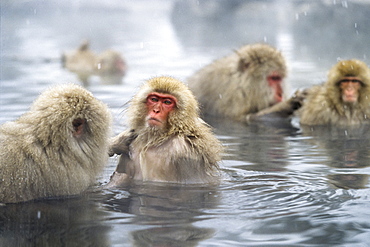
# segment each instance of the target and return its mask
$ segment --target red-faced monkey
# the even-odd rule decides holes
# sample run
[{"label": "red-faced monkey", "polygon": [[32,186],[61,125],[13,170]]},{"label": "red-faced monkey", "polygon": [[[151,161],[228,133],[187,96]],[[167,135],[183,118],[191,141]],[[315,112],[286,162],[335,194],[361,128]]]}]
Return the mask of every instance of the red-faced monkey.
[{"label": "red-faced monkey", "polygon": [[244,122],[248,114],[253,114],[283,101],[286,86],[284,80],[287,74],[286,63],[282,54],[273,47],[266,44],[255,44],[244,46],[227,56],[217,60],[201,69],[188,79],[189,88],[193,91],[201,106],[202,113],[212,115],[221,116]]},{"label": "red-faced monkey", "polygon": [[199,118],[198,105],[192,93],[182,82],[170,77],[156,77],[147,81],[131,101],[128,109],[129,129],[113,139],[110,150],[110,155],[117,154],[121,155],[117,168],[108,186],[112,186],[127,182],[131,179],[137,180],[182,183],[212,183],[218,181],[219,175],[218,163],[222,150],[222,146],[212,133],[208,125]]},{"label": "red-faced monkey", "polygon": [[369,123],[370,111],[370,72],[368,67],[364,62],[354,59],[341,61],[332,67],[328,74],[328,79],[323,85],[315,86],[309,90],[307,98],[300,110],[300,123],[303,125],[331,125],[342,126],[359,125],[365,123]]},{"label": "red-faced monkey", "polygon": [[41,198],[75,195],[84,191],[93,184],[97,176],[102,170],[108,159],[108,140],[110,132],[111,116],[106,105],[97,99],[89,92],[79,86],[71,84],[54,86],[42,93],[34,102],[30,110],[13,122],[8,122],[0,126],[0,203],[13,203]]}]

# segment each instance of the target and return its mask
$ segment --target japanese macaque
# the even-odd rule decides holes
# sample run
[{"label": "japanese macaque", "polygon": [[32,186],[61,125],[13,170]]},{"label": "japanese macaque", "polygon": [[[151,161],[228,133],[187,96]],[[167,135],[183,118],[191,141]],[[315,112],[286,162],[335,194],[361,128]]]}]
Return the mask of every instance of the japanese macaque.
[{"label": "japanese macaque", "polygon": [[66,84],[53,87],[47,90],[38,97],[31,107],[30,111],[24,114],[13,122],[8,122],[0,126],[0,203],[13,203],[41,198],[75,195],[84,191],[93,184],[97,176],[102,170],[108,159],[108,141],[110,133],[111,116],[106,105],[97,99],[89,92],[79,86],[71,84]]},{"label": "japanese macaque", "polygon": [[124,184],[131,180],[183,183],[212,183],[218,181],[220,175],[218,164],[223,147],[211,131],[210,127],[199,117],[197,101],[191,92],[182,82],[170,77],[156,77],[147,81],[131,101],[128,110],[129,126],[128,130],[113,138],[110,148],[110,155],[116,154],[121,155],[116,171],[107,187]]},{"label": "japanese macaque", "polygon": [[328,79],[323,85],[315,86],[309,89],[307,98],[300,110],[300,123],[303,125],[329,125],[344,126],[359,125],[365,123],[369,123],[370,109],[370,71],[367,65],[361,61],[353,59],[341,61],[332,67],[328,74]]},{"label": "japanese macaque", "polygon": [[[265,44],[245,45],[230,55],[217,60],[201,69],[188,79],[189,88],[193,91],[201,106],[202,112],[205,114],[227,117],[236,120],[244,122],[248,114],[253,114],[277,104],[283,101],[286,86],[284,80],[286,76],[287,72],[285,60],[281,53],[269,45]],[[279,108],[274,110],[274,112],[280,112],[284,115],[290,115],[295,109],[291,110],[293,104],[289,102],[284,104]]]},{"label": "japanese macaque", "polygon": [[89,78],[95,75],[100,77],[101,81],[105,84],[117,84],[121,83],[124,76],[126,72],[127,68],[125,61],[122,57],[118,52],[112,50],[108,50],[103,52],[99,54],[96,54],[89,49],[89,43],[86,41],[81,44],[81,46],[75,51],[70,52],[62,54],[62,61],[63,67],[76,74],[81,82],[86,86],[89,84]]},{"label": "japanese macaque", "polygon": [[78,76],[79,80],[85,84],[87,84],[90,76],[94,74],[96,57],[96,54],[92,52],[89,48],[89,43],[85,40],[78,49],[74,51],[67,53],[62,53],[62,63],[63,67],[74,73]]},{"label": "japanese macaque", "polygon": [[95,72],[101,79],[103,83],[108,84],[117,84],[121,83],[122,79],[126,72],[127,68],[126,64],[124,60],[121,55],[117,52],[112,50],[107,50],[98,55],[96,59],[95,66],[94,65]]}]

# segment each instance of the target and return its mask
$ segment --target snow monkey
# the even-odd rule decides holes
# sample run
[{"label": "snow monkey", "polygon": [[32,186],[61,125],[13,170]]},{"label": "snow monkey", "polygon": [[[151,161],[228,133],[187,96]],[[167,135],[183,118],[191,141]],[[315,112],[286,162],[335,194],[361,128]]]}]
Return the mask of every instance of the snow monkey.
[{"label": "snow monkey", "polygon": [[110,148],[110,155],[116,154],[121,155],[116,171],[111,178],[111,182],[107,186],[113,186],[123,184],[131,180],[153,181],[181,183],[212,183],[219,180],[219,171],[218,162],[223,149],[221,144],[216,138],[207,124],[199,118],[199,113],[197,101],[191,92],[182,82],[170,77],[156,77],[147,81],[133,98],[128,109],[129,129],[113,138]]},{"label": "snow monkey", "polygon": [[72,72],[76,74],[80,81],[84,83],[84,85],[88,85],[88,80],[91,75],[94,74],[94,69],[96,58],[96,54],[92,52],[89,48],[89,41],[84,41],[77,50],[65,53],[62,54],[62,66]]},{"label": "snow monkey", "polygon": [[[282,54],[272,46],[265,44],[253,44],[244,46],[227,56],[219,59],[201,69],[188,79],[188,83],[190,88],[194,93],[200,104],[203,114],[221,116],[244,122],[248,114],[255,114],[280,102],[283,102],[286,85],[284,79],[287,73],[286,63]],[[290,109],[297,105],[289,101],[287,104],[283,104],[279,109],[273,110],[276,112],[284,112],[284,115],[289,115],[296,109]]]},{"label": "snow monkey", "polygon": [[95,67],[94,66],[95,71],[94,71],[96,75],[100,76],[101,79],[104,84],[120,84],[122,81],[122,79],[125,75],[127,70],[127,66],[125,61],[121,55],[117,52],[113,50],[106,50],[98,55],[96,58]]},{"label": "snow monkey", "polygon": [[307,98],[300,110],[300,123],[303,125],[333,125],[342,126],[359,125],[365,123],[369,123],[370,111],[370,72],[368,67],[364,62],[354,59],[340,61],[332,67],[328,74],[327,81],[322,85],[315,86],[309,89]]},{"label": "snow monkey", "polygon": [[13,203],[42,198],[75,195],[84,191],[93,184],[97,176],[102,170],[108,158],[108,141],[110,133],[111,116],[106,105],[97,99],[89,92],[77,85],[67,84],[53,87],[43,92],[34,102],[30,110],[14,121],[5,123],[0,126],[0,203]]},{"label": "snow monkey", "polygon": [[117,84],[121,83],[127,69],[126,63],[123,57],[117,52],[113,50],[107,50],[99,54],[95,54],[94,52],[89,49],[89,43],[85,40],[76,51],[67,52],[62,54],[62,63],[63,67],[76,74],[81,82],[86,86],[89,84],[89,78],[94,75],[99,76],[101,80],[104,84]]}]

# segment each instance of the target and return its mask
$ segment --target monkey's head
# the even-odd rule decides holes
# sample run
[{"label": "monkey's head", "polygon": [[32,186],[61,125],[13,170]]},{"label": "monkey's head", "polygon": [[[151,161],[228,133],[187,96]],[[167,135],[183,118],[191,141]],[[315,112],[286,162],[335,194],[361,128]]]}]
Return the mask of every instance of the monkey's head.
[{"label": "monkey's head", "polygon": [[[248,45],[241,47],[239,50],[235,51],[239,58],[237,66],[237,71],[241,74],[241,78],[249,78],[244,80],[249,80],[257,88],[256,92],[269,92],[265,89],[270,87],[270,91],[273,95],[274,103],[282,101],[284,90],[284,78],[286,77],[287,73],[286,63],[284,58],[280,51],[269,45],[265,44],[254,44],[252,45]],[[267,96],[261,95],[259,96],[264,98]]]},{"label": "monkey's head", "polygon": [[125,74],[127,67],[126,69],[126,64],[120,54],[112,50],[107,50],[99,55],[95,64],[95,68],[98,72],[100,74],[108,74],[106,75],[115,74],[119,74],[123,76]]},{"label": "monkey's head", "polygon": [[38,139],[45,145],[67,145],[70,141],[83,142],[93,145],[103,145],[108,137],[111,123],[111,116],[107,106],[97,99],[89,92],[80,86],[72,84],[66,84],[53,87],[43,92],[34,102],[29,113],[22,117],[29,118],[35,125],[35,133]]},{"label": "monkey's head", "polygon": [[89,49],[89,45],[88,41],[84,41],[78,49],[73,51],[64,52],[61,57],[61,59],[62,67],[67,69],[72,72],[76,73],[80,78],[83,81],[87,81],[87,78],[94,73],[94,68],[96,57],[96,55]]},{"label": "monkey's head", "polygon": [[198,103],[190,90],[180,81],[170,77],[162,77],[156,77],[149,80],[145,83],[131,101],[130,106],[128,110],[130,126],[134,129],[141,129],[150,128],[164,132],[169,135],[173,134],[186,133],[195,129],[195,122],[199,115]]},{"label": "monkey's head", "polygon": [[350,105],[355,105],[356,103],[360,103],[365,100],[370,96],[370,71],[366,64],[359,60],[353,59],[351,60],[344,60],[339,62],[331,68],[328,75],[328,79],[326,83],[328,90],[329,95],[333,101],[339,104],[343,103]]}]

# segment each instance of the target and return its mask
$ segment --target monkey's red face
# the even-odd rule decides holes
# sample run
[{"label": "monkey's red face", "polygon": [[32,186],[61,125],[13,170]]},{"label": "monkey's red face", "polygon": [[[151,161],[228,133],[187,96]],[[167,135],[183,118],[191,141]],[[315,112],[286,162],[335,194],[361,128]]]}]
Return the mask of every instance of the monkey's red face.
[{"label": "monkey's red face", "polygon": [[282,101],[283,97],[282,81],[283,81],[281,76],[278,73],[274,72],[267,77],[267,79],[269,86],[273,89],[274,93],[274,99],[276,103]]},{"label": "monkey's red face", "polygon": [[359,95],[359,91],[361,88],[362,84],[361,80],[357,77],[344,77],[343,79],[338,82],[339,87],[341,91],[341,94],[343,102],[348,103],[355,103],[358,101]]},{"label": "monkey's red face", "polygon": [[148,94],[148,96],[146,102],[148,109],[147,122],[149,126],[153,127],[157,126],[158,127],[163,127],[167,122],[168,115],[176,106],[177,101],[175,97],[171,95],[167,94],[163,94],[155,92]]}]

